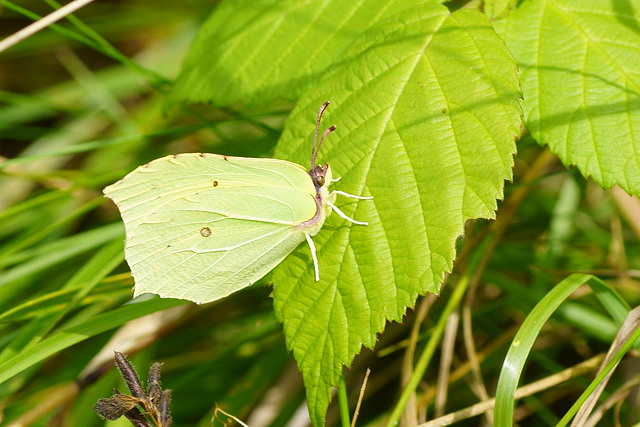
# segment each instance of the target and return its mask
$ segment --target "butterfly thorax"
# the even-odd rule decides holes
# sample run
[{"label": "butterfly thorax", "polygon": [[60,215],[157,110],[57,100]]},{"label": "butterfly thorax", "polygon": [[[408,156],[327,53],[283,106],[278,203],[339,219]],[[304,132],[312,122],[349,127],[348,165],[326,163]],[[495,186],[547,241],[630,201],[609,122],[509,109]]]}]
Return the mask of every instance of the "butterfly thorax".
[{"label": "butterfly thorax", "polygon": [[296,228],[300,229],[304,229],[306,233],[312,236],[316,234],[322,226],[326,217],[328,216],[332,208],[325,203],[331,198],[328,187],[331,182],[332,176],[331,170],[329,164],[325,162],[324,166],[316,165],[309,171],[309,174],[316,190],[315,200],[317,208],[316,214],[310,219],[298,225]]}]

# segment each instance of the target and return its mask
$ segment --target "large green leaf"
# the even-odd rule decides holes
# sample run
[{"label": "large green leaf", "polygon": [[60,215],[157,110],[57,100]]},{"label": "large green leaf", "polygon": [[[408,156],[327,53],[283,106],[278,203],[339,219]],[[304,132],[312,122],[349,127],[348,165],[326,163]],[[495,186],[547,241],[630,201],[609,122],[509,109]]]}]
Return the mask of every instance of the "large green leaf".
[{"label": "large green leaf", "polygon": [[350,45],[355,35],[359,34],[389,14],[424,3],[424,0],[362,0],[353,2],[340,0],[234,0],[221,2],[201,28],[183,65],[182,71],[173,90],[172,97],[173,101],[208,102],[222,106],[241,102],[248,104],[266,103],[276,98],[294,99],[310,86],[318,81],[326,69],[339,59],[337,55]]},{"label": "large green leaf", "polygon": [[342,57],[342,64],[329,70],[324,80],[303,95],[288,121],[275,156],[308,164],[316,110],[327,98],[332,102],[323,118],[324,125],[338,125],[320,151],[319,162],[330,162],[334,176],[343,176],[334,188],[375,199],[356,201],[338,196],[337,204],[346,214],[371,224],[367,226],[353,225],[333,213],[314,240],[319,253],[320,281],[316,283],[308,246],[302,245],[273,272],[275,310],[304,378],[313,425],[322,426],[332,387],[337,384],[343,363],[347,366],[364,345],[371,348],[388,320],[400,320],[419,295],[429,292],[438,293],[444,274],[451,270],[455,254],[455,243],[467,219],[494,217],[497,199],[503,196],[504,179],[511,179],[515,141],[521,129],[520,92],[515,61],[484,15],[467,9],[451,13],[442,5],[426,4],[387,18],[362,34]]},{"label": "large green leaf", "polygon": [[483,0],[483,9],[485,13],[491,20],[506,16],[510,11],[513,7],[514,9],[519,0]]},{"label": "large green leaf", "polygon": [[640,194],[640,1],[546,0],[533,0],[525,2],[505,20],[496,22],[495,26],[516,58],[521,70],[526,126],[539,143],[546,144],[567,166],[576,165],[585,177],[591,177],[602,186],[607,188],[617,184],[630,193]]}]

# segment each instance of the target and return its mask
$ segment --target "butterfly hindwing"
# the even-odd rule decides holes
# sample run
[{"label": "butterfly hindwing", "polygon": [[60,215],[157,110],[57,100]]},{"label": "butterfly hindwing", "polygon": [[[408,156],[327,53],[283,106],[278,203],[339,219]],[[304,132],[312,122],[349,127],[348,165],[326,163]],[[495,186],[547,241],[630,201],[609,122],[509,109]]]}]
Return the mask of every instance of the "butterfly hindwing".
[{"label": "butterfly hindwing", "polygon": [[197,302],[213,301],[245,287],[259,279],[276,266],[305,239],[304,232],[297,225],[312,218],[316,214],[315,189],[308,174],[301,166],[281,160],[228,157],[210,154],[192,153],[162,158],[140,167],[115,184],[105,189],[105,194],[116,202],[124,219],[127,238],[125,246],[126,257],[136,284],[135,294],[150,292],[166,297],[184,298]]}]

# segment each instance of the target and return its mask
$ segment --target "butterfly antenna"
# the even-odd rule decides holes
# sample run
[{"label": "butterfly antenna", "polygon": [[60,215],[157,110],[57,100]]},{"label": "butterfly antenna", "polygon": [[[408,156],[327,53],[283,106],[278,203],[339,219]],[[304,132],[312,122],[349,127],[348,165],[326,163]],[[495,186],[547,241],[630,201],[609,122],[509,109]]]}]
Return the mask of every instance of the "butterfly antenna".
[{"label": "butterfly antenna", "polygon": [[[322,115],[324,111],[330,103],[329,101],[326,101],[320,108],[318,113],[316,126],[311,156],[311,167],[313,168],[315,165],[317,155],[324,139],[328,133],[330,133],[333,129],[329,132],[325,131],[325,132],[321,138],[320,143],[316,148],[317,139]],[[332,127],[335,129],[335,126]]]},{"label": "butterfly antenna", "polygon": [[[318,145],[317,151],[316,152],[316,156],[319,151],[322,144],[328,134],[332,132],[336,129],[336,126],[334,125],[325,130]],[[315,165],[315,155],[314,157],[314,167]]]}]

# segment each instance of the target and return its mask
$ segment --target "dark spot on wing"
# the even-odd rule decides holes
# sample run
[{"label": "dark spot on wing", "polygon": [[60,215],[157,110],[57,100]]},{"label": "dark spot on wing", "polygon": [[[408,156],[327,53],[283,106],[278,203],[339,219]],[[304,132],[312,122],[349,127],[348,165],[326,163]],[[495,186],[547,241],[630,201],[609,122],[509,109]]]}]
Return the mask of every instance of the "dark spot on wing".
[{"label": "dark spot on wing", "polygon": [[213,187],[217,187],[219,183],[217,182],[219,181],[215,180],[213,182]]},{"label": "dark spot on wing", "polygon": [[226,161],[228,161],[228,158],[225,156],[223,156],[223,159]]},{"label": "dark spot on wing", "polygon": [[201,236],[204,237],[210,237],[212,233],[211,229],[208,227],[203,227],[200,231]]}]

